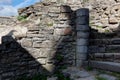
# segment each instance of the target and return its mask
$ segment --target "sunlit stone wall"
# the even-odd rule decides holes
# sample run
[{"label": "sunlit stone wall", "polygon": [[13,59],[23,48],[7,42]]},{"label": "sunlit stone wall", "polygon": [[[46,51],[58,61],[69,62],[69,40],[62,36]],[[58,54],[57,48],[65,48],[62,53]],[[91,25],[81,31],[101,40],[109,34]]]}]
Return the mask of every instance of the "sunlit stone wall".
[{"label": "sunlit stone wall", "polygon": [[[77,3],[76,5],[78,6],[73,6],[72,8],[68,5],[62,5],[58,3],[37,3],[36,5],[32,5],[32,6],[21,9],[19,9],[19,15],[22,16],[27,16],[26,22],[22,22],[14,26],[19,29],[13,29],[6,31],[6,34],[1,37],[2,40],[0,46],[0,80],[15,80],[19,77],[24,76],[31,77],[37,74],[52,74],[55,70],[69,66],[75,66],[76,56],[76,28],[75,30],[76,24],[75,20],[76,18],[76,14],[75,10],[79,9],[80,7]],[[20,33],[18,30],[24,31],[26,32],[20,32],[25,34],[22,35],[14,35]],[[22,29],[17,27],[19,26],[20,27],[21,25]],[[9,25],[9,26],[14,27],[11,25]],[[72,4],[70,5],[74,5],[76,4]],[[71,9],[75,8],[74,9],[74,10]]]}]

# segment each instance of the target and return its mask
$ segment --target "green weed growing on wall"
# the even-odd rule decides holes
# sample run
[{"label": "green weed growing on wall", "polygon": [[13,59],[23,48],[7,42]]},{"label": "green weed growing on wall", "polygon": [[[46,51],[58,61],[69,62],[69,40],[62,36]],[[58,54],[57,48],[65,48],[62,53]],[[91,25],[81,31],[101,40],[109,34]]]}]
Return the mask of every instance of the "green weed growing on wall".
[{"label": "green weed growing on wall", "polygon": [[18,15],[17,20],[21,21],[25,21],[27,17],[28,16],[19,16]]}]

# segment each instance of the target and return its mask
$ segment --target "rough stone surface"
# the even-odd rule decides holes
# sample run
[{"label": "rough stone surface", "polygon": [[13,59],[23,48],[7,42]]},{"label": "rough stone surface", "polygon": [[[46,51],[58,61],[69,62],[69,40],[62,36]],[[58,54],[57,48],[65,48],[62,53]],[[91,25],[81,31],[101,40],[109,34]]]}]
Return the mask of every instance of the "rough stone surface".
[{"label": "rough stone surface", "polygon": [[77,68],[73,67],[68,67],[67,69],[63,70],[63,74],[69,74],[71,79],[74,80],[95,80],[95,77],[86,71],[85,70],[81,70]]},{"label": "rough stone surface", "polygon": [[105,74],[103,74],[99,75],[99,76],[104,78],[108,80],[117,80],[117,78],[116,77]]},{"label": "rough stone surface", "polygon": [[[71,9],[76,10],[80,8],[80,4],[73,4],[67,3],[63,5],[59,3],[56,3],[55,0],[50,1],[52,2],[44,2],[37,3],[28,7],[22,8],[18,10],[19,15],[18,18],[21,17],[25,17],[25,19],[23,20],[18,20],[13,18],[5,17],[0,17],[0,26],[1,24],[0,33],[1,31],[0,37],[1,41],[0,48],[0,80],[18,80],[16,79],[22,76],[32,77],[36,74],[47,74],[49,75],[54,72],[55,69],[58,69],[59,66],[71,66],[75,65],[75,56],[76,50],[75,52],[76,41],[75,36],[76,38],[75,31],[75,27],[76,23],[75,22],[76,17],[75,13],[77,13]],[[56,80],[56,78],[50,78],[47,80]],[[79,5],[77,6],[72,6],[74,5]]]},{"label": "rough stone surface", "polygon": [[[71,66],[79,64],[78,66],[82,65],[82,60],[85,59],[83,54],[86,54],[89,50],[89,53],[101,53],[99,52],[106,53],[119,53],[120,48],[119,43],[120,45],[119,39],[120,35],[119,34],[120,10],[120,0],[79,0],[81,1],[75,0],[56,0],[51,0],[53,1],[48,0],[49,2],[45,2],[37,3],[28,7],[20,9],[19,10],[19,16],[24,16],[28,17],[23,21],[19,21],[13,17],[14,18],[4,17],[0,17],[0,26],[1,24],[0,30],[1,34],[0,35],[1,42],[0,47],[0,80],[16,80],[16,78],[22,76],[26,74],[26,76],[33,76],[34,74],[38,74],[43,72],[52,73],[53,70],[59,66]],[[77,70],[73,70],[74,74],[68,73],[72,75],[71,78],[75,77],[75,80],[94,80],[94,76],[92,75],[87,77],[81,77],[83,72],[85,75],[89,74],[85,71],[81,71]],[[102,61],[107,60],[116,62],[120,62],[120,57],[117,55],[113,55],[114,60],[111,60],[111,56],[109,55],[101,56],[105,59],[98,58],[94,58],[94,60],[98,60]],[[88,16],[88,14],[84,14],[89,12],[83,9],[83,12],[79,12],[79,11],[81,7],[89,8],[90,12],[90,17],[89,19],[83,16]],[[89,42],[89,49],[86,45],[85,47],[86,42],[83,41],[83,39],[88,39],[88,36],[91,40]],[[81,45],[77,45],[76,41],[77,39],[75,38],[81,39],[78,43],[83,44]],[[80,53],[76,56],[76,51]],[[91,33],[89,34],[88,32],[90,29]],[[59,4],[59,2],[63,3],[65,4]],[[91,27],[89,28],[88,23]],[[90,19],[90,22],[87,21]],[[77,32],[77,37],[76,34],[76,30]]]}]

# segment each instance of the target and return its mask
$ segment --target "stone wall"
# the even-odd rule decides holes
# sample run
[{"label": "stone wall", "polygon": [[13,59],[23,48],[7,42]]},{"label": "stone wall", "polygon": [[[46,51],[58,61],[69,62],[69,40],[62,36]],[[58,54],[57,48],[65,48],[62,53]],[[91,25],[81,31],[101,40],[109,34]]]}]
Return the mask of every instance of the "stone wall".
[{"label": "stone wall", "polygon": [[[14,80],[17,78],[21,76],[30,76],[30,77],[36,74],[43,73],[52,73],[57,69],[63,68],[69,66],[74,66],[81,63],[80,60],[85,58],[85,56],[81,54],[76,55],[77,49],[76,51],[76,47],[80,47],[79,48],[78,50],[80,54],[80,49],[87,52],[81,52],[82,53],[86,54],[88,52],[90,53],[111,53],[111,52],[115,53],[119,52],[120,46],[119,47],[120,42],[119,35],[119,3],[120,1],[116,0],[102,1],[104,0],[81,0],[81,2],[77,1],[73,3],[69,3],[69,0],[68,1],[68,3],[61,4],[57,3],[53,0],[51,1],[53,2],[44,2],[35,4],[25,8],[19,9],[19,16],[24,16],[28,17],[24,20],[16,23],[15,27],[20,26],[27,28],[27,32],[23,32],[25,36],[15,36],[16,30],[17,29],[6,32],[8,33],[2,37],[2,42],[0,46],[0,79],[3,80]],[[84,11],[81,15],[76,16],[76,14],[79,14],[79,9],[83,7],[88,8],[89,8],[90,12],[90,21],[88,24],[88,17],[87,20],[87,24],[80,23],[77,19],[82,19],[84,20],[79,20],[83,22],[87,19],[82,17],[85,16]],[[89,32],[88,26],[90,24],[91,27],[90,32],[91,30],[90,37],[89,36]],[[89,47],[87,51],[87,49],[88,44],[86,40],[88,40],[88,37],[90,38],[89,43]],[[79,55],[80,57],[82,59],[79,59]],[[13,26],[12,24],[11,27]],[[76,32],[77,29],[77,34]]]},{"label": "stone wall", "polygon": [[36,5],[32,5],[32,6],[21,9],[19,11],[20,16],[27,16],[27,19],[18,23],[17,23],[16,27],[19,26],[25,27],[27,28],[27,32],[23,32],[23,33],[27,33],[20,36],[16,36],[13,34],[18,33],[14,29],[10,31],[6,35],[2,36],[2,42],[0,45],[0,79],[3,80],[15,80],[19,77],[22,76],[26,76],[31,77],[36,74],[43,74],[43,73],[47,74],[51,73],[50,74],[54,72],[54,70],[62,68],[69,66],[75,66],[76,60],[76,54],[75,56],[76,50],[76,27],[75,23],[76,15],[76,10],[74,9],[79,9],[78,2],[76,5],[78,6],[73,6],[74,10],[72,10],[70,6],[53,3],[37,3]]},{"label": "stone wall", "polygon": [[15,18],[11,17],[0,17],[0,25],[6,25],[15,24],[16,22]]},{"label": "stone wall", "polygon": [[102,33],[107,32],[111,32],[115,30],[119,27],[120,17],[120,5],[119,7],[120,1],[118,0],[106,0],[108,1],[102,0],[89,0],[83,3],[85,4],[82,4],[83,6],[90,9],[90,14],[91,18],[90,19],[90,23],[91,27],[99,31],[100,32],[104,32]]}]

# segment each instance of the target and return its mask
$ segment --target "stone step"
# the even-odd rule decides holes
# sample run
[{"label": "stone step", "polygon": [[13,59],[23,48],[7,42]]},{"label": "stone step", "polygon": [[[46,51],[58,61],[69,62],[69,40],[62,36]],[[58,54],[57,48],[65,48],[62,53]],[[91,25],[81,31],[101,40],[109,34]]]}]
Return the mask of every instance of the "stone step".
[{"label": "stone step", "polygon": [[104,45],[89,45],[89,49],[88,49],[90,53],[119,53],[120,51],[120,45],[106,45],[102,44]]},{"label": "stone step", "polygon": [[91,45],[107,45],[110,44],[108,45],[112,44],[116,45],[120,44],[120,38],[113,38],[111,39],[89,39],[90,46]]},{"label": "stone step", "polygon": [[111,52],[109,53],[114,52],[120,52],[120,45],[106,45],[106,52]]},{"label": "stone step", "polygon": [[118,62],[120,62],[120,53],[93,53],[95,54],[90,54],[89,56],[91,60],[104,61]]},{"label": "stone step", "polygon": [[91,53],[104,53],[106,48],[105,46],[91,45],[93,46],[89,45],[88,48],[88,52]]},{"label": "stone step", "polygon": [[118,55],[116,56],[120,56],[120,53],[94,53],[93,55],[97,57],[98,55],[98,57],[101,56],[107,56],[105,57],[109,56],[108,57],[112,55],[113,56]]},{"label": "stone step", "polygon": [[120,72],[120,63],[110,62],[96,61],[90,61],[88,64],[88,61],[85,61],[83,65],[83,66],[87,66],[89,64],[91,67],[100,69],[105,70],[116,72]]},{"label": "stone step", "polygon": [[90,38],[95,39],[107,39],[116,38],[120,37],[120,35],[119,37],[117,33],[102,33],[91,31]]}]

